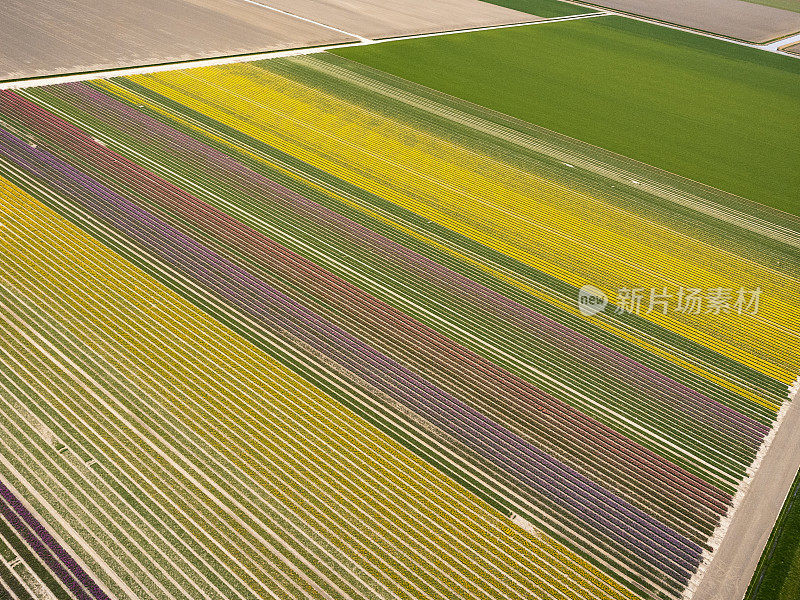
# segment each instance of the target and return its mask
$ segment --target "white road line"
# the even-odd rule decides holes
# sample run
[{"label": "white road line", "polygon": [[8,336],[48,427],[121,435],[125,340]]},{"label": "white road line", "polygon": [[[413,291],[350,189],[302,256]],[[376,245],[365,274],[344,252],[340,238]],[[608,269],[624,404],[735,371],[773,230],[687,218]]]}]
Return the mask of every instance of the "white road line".
[{"label": "white road line", "polygon": [[777,51],[783,48],[800,42],[800,33],[782,38],[778,40],[772,42],[763,46],[763,48],[768,50]]},{"label": "white road line", "polygon": [[[605,8],[596,12],[545,19],[537,21],[471,28],[384,38],[374,40],[250,0],[243,1],[299,19],[357,38],[358,42],[335,44],[311,47],[196,60],[82,73],[61,75],[32,79],[0,81],[0,90],[29,88],[58,84],[177,70],[221,65],[319,53],[334,49],[446,35],[543,24],[607,16],[618,16],[711,38],[739,45],[763,50],[797,59],[800,55],[779,50],[795,41],[800,41],[800,34],[765,45],[755,44],[718,35]],[[597,10],[597,6],[567,1],[572,4]]]},{"label": "white road line", "polygon": [[359,34],[354,33],[343,30],[316,20],[311,19],[280,9],[252,0],[242,0],[242,1],[288,16],[337,32],[341,33],[360,40],[365,43],[370,43],[372,40]]},{"label": "white road line", "polygon": [[[334,49],[375,44],[419,38],[525,26],[604,16],[610,13],[597,12],[521,23],[480,27],[422,34],[385,38],[374,40],[346,32],[342,32],[357,38],[359,42],[350,42],[320,46],[283,50],[207,59],[176,62],[154,65],[63,75],[56,75],[33,79],[1,81],[0,90],[11,89],[20,89],[67,83],[178,70],[222,65],[319,53]],[[272,8],[249,0],[242,0],[268,8]],[[296,17],[314,23],[318,23],[301,17]],[[342,31],[332,27],[324,26],[337,31]],[[294,17],[291,13],[284,13]]]},{"label": "white road line", "polygon": [[58,75],[30,80],[15,80],[0,82],[0,90],[9,89],[21,89],[51,85],[134,75],[203,67],[249,62],[260,60],[317,53],[332,49],[363,45],[359,42],[277,51],[273,51],[236,56],[231,56],[193,61],[178,62],[147,66],[126,68],[65,75]]}]

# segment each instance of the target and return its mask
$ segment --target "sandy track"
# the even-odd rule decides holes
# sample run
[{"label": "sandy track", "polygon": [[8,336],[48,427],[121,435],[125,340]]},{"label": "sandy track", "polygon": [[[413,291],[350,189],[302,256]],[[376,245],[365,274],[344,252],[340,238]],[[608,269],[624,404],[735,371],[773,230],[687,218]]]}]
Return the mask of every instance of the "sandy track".
[{"label": "sandy track", "polygon": [[778,516],[800,466],[800,394],[796,394],[795,399],[791,402],[781,425],[765,457],[739,507],[718,550],[691,600],[741,600],[744,596]]},{"label": "sandy track", "polygon": [[800,55],[800,43],[797,43],[781,48],[783,51],[791,53]]},{"label": "sandy track", "polygon": [[739,0],[588,0],[593,4],[642,16],[756,43],[764,43],[773,39],[800,31],[800,13],[770,7]]},{"label": "sandy track", "polygon": [[381,38],[494,25],[499,25],[540,20],[540,17],[475,0],[404,0],[400,2],[393,0],[252,0],[306,18],[313,19],[346,31],[370,38]]},{"label": "sandy track", "polygon": [[149,64],[351,41],[356,39],[342,33],[237,0],[103,0],[66,0],[60,3],[41,0],[4,0],[3,5],[3,34],[0,38],[0,79],[17,78]]}]

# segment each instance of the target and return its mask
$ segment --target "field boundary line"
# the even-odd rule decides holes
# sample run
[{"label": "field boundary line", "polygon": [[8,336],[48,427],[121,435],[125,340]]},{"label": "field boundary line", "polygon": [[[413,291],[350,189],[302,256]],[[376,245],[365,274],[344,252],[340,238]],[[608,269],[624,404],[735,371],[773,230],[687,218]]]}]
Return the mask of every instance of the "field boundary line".
[{"label": "field boundary line", "polygon": [[595,12],[563,16],[509,24],[495,25],[373,39],[355,34],[251,0],[242,0],[249,3],[293,17],[358,39],[358,41],[250,53],[126,67],[0,81],[0,90],[19,89],[108,78],[238,63],[319,53],[336,49],[412,39],[544,24],[606,16],[618,16],[739,45],[762,50],[798,60],[800,56],[781,49],[800,40],[800,32],[765,44],[757,44],[675,24],[572,0],[563,1],[578,6],[595,9]]},{"label": "field boundary line", "polygon": [[[527,26],[605,16],[611,13],[595,12],[526,22],[470,28],[375,39],[364,38],[358,35],[359,41],[339,43],[316,46],[205,58],[128,67],[28,78],[0,81],[0,90],[11,90],[118,77],[149,74],[161,72],[231,64],[320,53],[341,48],[360,46],[427,37],[440,36],[507,28]],[[253,0],[243,0],[249,2]]]}]

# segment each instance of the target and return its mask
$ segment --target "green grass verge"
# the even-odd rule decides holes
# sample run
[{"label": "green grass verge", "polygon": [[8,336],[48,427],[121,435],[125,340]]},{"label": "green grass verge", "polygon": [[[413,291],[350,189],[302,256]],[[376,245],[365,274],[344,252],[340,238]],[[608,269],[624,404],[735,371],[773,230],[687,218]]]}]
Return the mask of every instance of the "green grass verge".
[{"label": "green grass verge", "polygon": [[779,517],[755,572],[744,600],[793,600],[800,597],[800,472],[799,472]]},{"label": "green grass verge", "polygon": [[589,19],[426,38],[334,50],[336,54],[607,149],[785,211],[800,214],[800,168],[800,115],[797,92],[800,87],[800,60],[622,17],[600,17]]},{"label": "green grass verge", "polygon": [[589,13],[596,12],[596,10],[559,1],[560,0],[484,0],[490,3],[512,9],[538,16],[547,18]]}]

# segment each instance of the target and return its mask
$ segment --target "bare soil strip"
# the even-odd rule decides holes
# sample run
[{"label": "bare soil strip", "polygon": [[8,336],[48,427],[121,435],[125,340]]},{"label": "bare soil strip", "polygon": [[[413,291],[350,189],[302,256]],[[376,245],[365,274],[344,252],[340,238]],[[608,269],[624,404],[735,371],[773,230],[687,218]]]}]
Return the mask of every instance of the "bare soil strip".
[{"label": "bare soil strip", "polygon": [[744,596],[768,539],[800,466],[800,393],[795,393],[794,401],[789,404],[782,422],[759,468],[756,472],[732,519],[719,548],[710,563],[691,600],[741,600]]},{"label": "bare soil strip", "polygon": [[320,22],[371,39],[478,27],[536,21],[540,17],[476,0],[404,0],[400,2],[393,0],[253,0],[261,4]]},{"label": "bare soil strip", "polygon": [[356,41],[355,37],[238,0],[116,0],[67,0],[63,2],[50,2],[46,0],[4,0],[3,5],[3,34],[0,38],[0,80],[106,69],[284,49]]},{"label": "bare soil strip", "polygon": [[590,0],[588,4],[604,7],[717,34],[757,43],[762,43],[800,31],[800,13],[738,0]]}]

